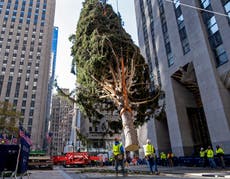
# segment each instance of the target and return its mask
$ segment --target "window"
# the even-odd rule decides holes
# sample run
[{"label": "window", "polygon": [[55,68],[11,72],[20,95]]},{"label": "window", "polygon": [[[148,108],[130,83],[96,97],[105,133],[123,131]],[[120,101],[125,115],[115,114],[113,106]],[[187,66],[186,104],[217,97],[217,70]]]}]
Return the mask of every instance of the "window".
[{"label": "window", "polygon": [[174,0],[174,8],[175,14],[177,21],[177,22],[179,33],[180,38],[183,52],[185,54],[189,52],[190,51],[190,47],[186,31],[184,22],[184,18],[182,13],[180,4],[180,0]]},{"label": "window", "polygon": [[18,106],[17,105],[18,100],[16,99],[14,99],[13,104],[14,106]]},{"label": "window", "polygon": [[27,93],[26,90],[23,94],[23,98],[27,98]]},{"label": "window", "polygon": [[222,3],[224,7],[225,11],[228,16],[229,23],[230,21],[230,0],[222,0]]},{"label": "window", "polygon": [[10,95],[10,94],[12,83],[10,80],[7,84],[6,97],[9,97]]},{"label": "window", "polygon": [[222,44],[222,39],[220,34],[218,30],[216,33],[209,37],[209,41],[212,48],[213,49],[214,49],[221,44]]},{"label": "window", "polygon": [[34,109],[30,109],[29,116],[33,116],[34,114]]},{"label": "window", "polygon": [[29,118],[28,125],[32,125],[32,120],[33,122],[32,118]]},{"label": "window", "polygon": [[35,101],[31,101],[31,105],[29,106],[34,107],[35,105]]},{"label": "window", "polygon": [[24,117],[25,114],[25,109],[21,109],[21,112]]},{"label": "window", "polygon": [[218,31],[218,27],[216,21],[215,16],[212,16],[207,22],[207,26],[209,35],[213,35],[214,34]]},{"label": "window", "polygon": [[22,103],[22,107],[26,107],[26,100],[23,100]]},{"label": "window", "polygon": [[215,55],[219,60],[217,66],[221,65],[228,61],[228,58],[226,52],[223,47],[223,45],[219,45],[215,50]]},{"label": "window", "polygon": [[31,98],[34,99],[36,98],[36,94],[32,94]]},{"label": "window", "polygon": [[203,8],[207,8],[210,4],[210,0],[201,0],[201,5],[202,3]]},{"label": "window", "polygon": [[4,75],[0,75],[0,94],[1,94],[3,82],[4,80]]}]

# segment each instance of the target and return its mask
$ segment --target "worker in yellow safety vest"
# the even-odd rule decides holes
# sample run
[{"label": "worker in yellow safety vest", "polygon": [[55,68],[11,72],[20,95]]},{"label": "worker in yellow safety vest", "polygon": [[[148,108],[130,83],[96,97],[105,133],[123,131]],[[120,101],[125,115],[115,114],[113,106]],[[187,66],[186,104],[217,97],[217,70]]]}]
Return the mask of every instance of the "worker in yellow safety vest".
[{"label": "worker in yellow safety vest", "polygon": [[208,146],[208,149],[206,150],[207,158],[209,162],[210,167],[212,168],[216,168],[216,164],[214,160],[214,153],[211,147],[212,146]]},{"label": "worker in yellow safety vest", "polygon": [[219,160],[220,164],[222,168],[225,168],[224,155],[224,151],[218,144],[216,147],[216,154]]},{"label": "worker in yellow safety vest", "polygon": [[161,152],[160,155],[161,162],[162,166],[166,166],[166,161],[167,157],[165,153],[163,152]]},{"label": "worker in yellow safety vest", "polygon": [[[150,139],[147,139],[146,143],[147,141],[147,143],[148,144],[144,145],[144,149],[145,157],[146,159],[151,173],[154,174],[155,171],[156,176],[157,175],[159,174],[157,167],[157,162],[155,153],[155,149],[153,145],[151,143]],[[153,172],[153,168],[154,168],[154,172]]]},{"label": "worker in yellow safety vest", "polygon": [[200,163],[203,168],[205,166],[205,162],[206,152],[202,146],[200,149]]},{"label": "worker in yellow safety vest", "polygon": [[116,176],[118,176],[118,168],[120,164],[121,167],[123,176],[125,176],[124,163],[124,150],[123,146],[121,142],[119,142],[118,138],[115,138],[115,140],[113,146],[113,154],[115,162],[115,166]]}]

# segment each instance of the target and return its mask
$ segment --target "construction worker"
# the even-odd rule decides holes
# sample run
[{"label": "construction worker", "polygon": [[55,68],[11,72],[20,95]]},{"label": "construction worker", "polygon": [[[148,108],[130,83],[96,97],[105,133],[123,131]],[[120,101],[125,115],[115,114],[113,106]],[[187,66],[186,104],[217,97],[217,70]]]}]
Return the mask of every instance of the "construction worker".
[{"label": "construction worker", "polygon": [[216,147],[216,154],[220,162],[222,168],[225,168],[224,155],[224,151],[218,144]]},{"label": "construction worker", "polygon": [[212,146],[208,146],[208,149],[206,150],[207,156],[207,158],[209,162],[210,167],[212,168],[216,168],[216,164],[214,160],[214,153],[211,147]]},{"label": "construction worker", "polygon": [[118,138],[115,138],[114,144],[113,147],[113,154],[115,162],[115,166],[116,176],[118,176],[118,168],[120,164],[121,167],[123,176],[125,176],[124,163],[124,149],[122,143],[119,142]]},{"label": "construction worker", "polygon": [[203,168],[205,166],[205,162],[206,152],[202,146],[200,149],[200,163]]},{"label": "construction worker", "polygon": [[[155,153],[155,149],[153,145],[151,143],[150,139],[147,139],[146,143],[147,141],[147,143],[148,144],[144,145],[144,149],[145,157],[147,160],[148,165],[151,173],[154,174],[155,171],[156,176],[157,175],[159,175],[159,173],[157,167],[157,162]],[[153,166],[154,167],[154,173],[153,171]]]},{"label": "construction worker", "polygon": [[166,161],[167,157],[165,153],[163,152],[161,152],[160,155],[161,162],[162,166],[166,166]]}]

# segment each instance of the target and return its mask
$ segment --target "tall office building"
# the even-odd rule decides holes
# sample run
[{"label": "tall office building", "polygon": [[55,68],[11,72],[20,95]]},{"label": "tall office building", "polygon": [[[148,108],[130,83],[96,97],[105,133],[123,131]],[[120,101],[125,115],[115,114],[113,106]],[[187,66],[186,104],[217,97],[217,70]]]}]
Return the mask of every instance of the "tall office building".
[{"label": "tall office building", "polygon": [[[51,113],[52,97],[54,81],[55,76],[56,62],[57,49],[58,37],[58,27],[54,27],[53,29],[52,42],[51,59],[49,79],[48,86],[48,93],[47,98],[46,115],[45,124],[43,130],[43,136],[47,136],[49,128],[49,126],[51,118]],[[47,142],[46,138],[43,144],[44,146],[44,148],[46,148]]]},{"label": "tall office building", "polygon": [[21,119],[23,121],[23,125],[31,134],[34,149],[42,147],[43,137],[43,131],[46,115],[46,102],[48,90],[48,84],[51,59],[51,51],[55,6],[55,0],[0,0],[0,28],[1,32],[0,37],[0,101],[7,101],[13,104],[17,110],[21,112],[23,116]]},{"label": "tall office building", "polygon": [[[66,98],[60,95],[56,94],[54,94],[52,100],[52,105],[51,109],[52,109],[51,117],[51,121],[50,132],[52,132],[53,133],[51,145],[52,145],[52,154],[55,155],[61,155],[64,151],[64,147],[68,145],[71,137],[71,132],[72,124],[74,113],[74,107],[73,103]],[[67,94],[69,93],[69,89],[61,89]]]},{"label": "tall office building", "polygon": [[156,84],[160,85],[165,92],[166,114],[167,118],[158,120],[152,120],[147,124],[138,130],[142,131],[140,138],[140,144],[148,137],[152,139],[158,151],[167,151],[171,150],[178,156],[191,155],[193,152],[198,151],[201,146],[206,147],[211,144],[214,149],[216,145],[221,145],[224,149],[226,153],[230,153],[230,52],[230,0],[217,0],[213,1],[207,0],[169,0],[135,0],[135,6],[138,29],[139,44],[142,52],[148,62],[152,78]]}]

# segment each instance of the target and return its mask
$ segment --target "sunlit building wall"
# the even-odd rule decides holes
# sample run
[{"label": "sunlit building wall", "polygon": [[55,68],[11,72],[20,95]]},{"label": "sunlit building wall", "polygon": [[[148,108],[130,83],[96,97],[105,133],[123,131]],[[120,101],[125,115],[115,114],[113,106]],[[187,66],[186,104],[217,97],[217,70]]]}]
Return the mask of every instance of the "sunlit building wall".
[{"label": "sunlit building wall", "polygon": [[33,148],[41,148],[43,143],[44,135],[43,130],[46,118],[48,86],[51,61],[51,51],[53,28],[55,8],[55,0],[0,0],[0,28],[1,32],[0,37],[0,101],[7,101],[13,104],[17,110],[22,113],[22,118],[23,126],[27,131],[31,133],[31,137],[33,142]]}]

